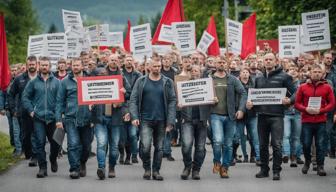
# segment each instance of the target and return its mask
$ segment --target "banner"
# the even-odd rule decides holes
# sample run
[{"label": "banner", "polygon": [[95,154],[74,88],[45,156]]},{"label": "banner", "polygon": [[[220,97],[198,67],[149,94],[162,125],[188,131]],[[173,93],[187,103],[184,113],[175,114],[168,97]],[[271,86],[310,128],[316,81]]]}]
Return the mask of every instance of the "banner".
[{"label": "banner", "polygon": [[287,89],[285,88],[264,88],[258,89],[250,88],[248,91],[248,97],[247,101],[251,101],[253,104],[254,105],[273,105],[282,104],[282,99],[285,98]]},{"label": "banner", "polygon": [[89,35],[90,39],[91,46],[109,46],[109,25],[107,24],[103,24],[99,25],[95,25],[87,27],[87,31]]},{"label": "banner", "polygon": [[116,46],[123,48],[124,47],[123,44],[123,32],[110,32],[109,35],[109,46],[117,47]]},{"label": "banner", "polygon": [[130,48],[134,58],[139,61],[143,60],[145,55],[149,59],[152,55],[151,33],[151,29],[149,23],[141,25],[131,27],[130,38]]},{"label": "banner", "polygon": [[201,52],[206,55],[207,51],[208,48],[215,39],[213,36],[206,31],[204,31],[199,43],[197,47],[197,50]]},{"label": "banner", "polygon": [[121,75],[113,75],[111,76],[104,76],[86,77],[82,77],[78,78],[78,104],[80,105],[103,104],[120,103],[124,102],[124,94],[121,90],[123,87],[123,79]]},{"label": "banner", "polygon": [[173,43],[173,34],[172,27],[173,26],[169,25],[162,24],[160,32],[158,39],[160,41],[168,42],[169,43]]},{"label": "banner", "polygon": [[298,57],[300,53],[300,26],[298,25],[294,25],[292,26],[280,26],[278,27],[279,39],[279,57],[282,58],[287,58]]},{"label": "banner", "polygon": [[33,55],[37,57],[43,56],[45,55],[46,47],[46,37],[43,33],[42,35],[35,35],[29,36],[27,51],[27,56],[31,56]]},{"label": "banner", "polygon": [[226,32],[228,48],[228,51],[233,53],[235,55],[239,55],[241,54],[242,46],[242,24],[238,22],[228,19],[226,19]]},{"label": "banner", "polygon": [[196,48],[195,37],[195,22],[174,22],[173,21],[172,26],[174,37],[174,41],[175,45],[180,52],[182,56],[194,53]]},{"label": "banner", "polygon": [[303,33],[304,31],[303,38],[303,50],[304,52],[320,50],[329,49],[331,48],[330,34],[329,21],[329,17],[328,10],[322,10],[320,11],[310,12],[306,13],[302,13],[302,19]]},{"label": "banner", "polygon": [[80,12],[75,11],[71,11],[62,9],[62,13],[63,19],[64,29],[65,31],[70,30],[68,29],[74,26],[77,26],[77,28],[83,28],[83,25],[82,20],[80,14]]},{"label": "banner", "polygon": [[59,59],[62,58],[67,58],[67,38],[65,34],[66,33],[53,33],[51,34],[46,34],[46,55],[44,56],[48,56],[52,64],[56,65]]},{"label": "banner", "polygon": [[178,104],[180,106],[191,106],[195,105],[212,104],[214,103],[214,95],[213,82],[212,78],[204,78],[195,80],[187,81],[180,81],[176,83]]}]

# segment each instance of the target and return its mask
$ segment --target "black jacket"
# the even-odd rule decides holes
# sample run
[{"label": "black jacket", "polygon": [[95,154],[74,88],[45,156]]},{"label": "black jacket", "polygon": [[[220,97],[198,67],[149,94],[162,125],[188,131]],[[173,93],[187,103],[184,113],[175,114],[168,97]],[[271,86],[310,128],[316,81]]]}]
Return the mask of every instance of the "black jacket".
[{"label": "black jacket", "polygon": [[[295,88],[292,82],[293,81],[291,76],[284,72],[281,66],[277,66],[275,70],[270,72],[267,77],[265,71],[262,76],[260,76],[256,77],[255,84],[255,88],[287,88],[287,92],[286,96],[290,98],[293,103],[294,103],[295,97]],[[286,108],[284,105],[257,105],[259,106],[254,106],[258,114],[264,115],[279,116],[284,116],[284,112]]]}]

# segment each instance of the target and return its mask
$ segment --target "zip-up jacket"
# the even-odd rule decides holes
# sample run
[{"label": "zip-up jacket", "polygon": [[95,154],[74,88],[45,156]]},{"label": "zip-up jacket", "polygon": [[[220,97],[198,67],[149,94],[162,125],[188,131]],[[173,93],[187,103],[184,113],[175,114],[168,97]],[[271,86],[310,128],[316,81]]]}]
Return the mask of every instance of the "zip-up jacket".
[{"label": "zip-up jacket", "polygon": [[[335,99],[332,88],[327,82],[326,80],[322,80],[318,82],[314,83],[310,80],[306,80],[308,81],[300,86],[297,91],[296,95],[295,104],[295,108],[301,112],[301,118],[303,123],[317,123],[326,122],[327,120],[327,115],[326,113],[331,111],[334,109],[335,105]],[[311,97],[321,97],[321,104],[320,113],[316,115],[307,114],[306,109],[308,106],[309,98]]]},{"label": "zip-up jacket", "polygon": [[34,118],[36,118],[47,123],[55,121],[56,96],[60,85],[60,81],[50,72],[48,79],[44,81],[43,77],[39,74],[36,78],[28,82],[27,86],[25,88],[22,96],[22,100],[23,106],[28,113],[34,112]]},{"label": "zip-up jacket", "polygon": [[15,78],[9,90],[8,95],[8,99],[9,109],[11,113],[12,114],[17,113],[17,116],[21,116],[24,112],[26,115],[30,115],[24,109],[22,103],[22,94],[27,84],[30,80],[28,73],[29,72],[26,72],[22,74]]},{"label": "zip-up jacket", "polygon": [[[172,80],[162,75],[163,84],[164,88],[164,99],[166,119],[166,123],[170,125],[175,125],[176,111],[176,97],[175,93],[174,84]],[[144,76],[140,77],[136,82],[132,91],[131,97],[130,100],[130,105],[129,109],[131,114],[131,119],[133,120],[137,119],[141,120],[140,113],[141,115],[141,110],[142,98],[143,90],[146,83],[149,79],[149,78],[148,74]],[[152,103],[147,103],[145,104],[149,105]]]}]

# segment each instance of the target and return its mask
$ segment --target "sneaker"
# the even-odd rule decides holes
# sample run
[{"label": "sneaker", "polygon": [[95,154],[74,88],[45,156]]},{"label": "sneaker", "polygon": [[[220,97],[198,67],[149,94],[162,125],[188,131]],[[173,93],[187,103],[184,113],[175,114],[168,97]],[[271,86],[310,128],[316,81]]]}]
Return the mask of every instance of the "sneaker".
[{"label": "sneaker", "polygon": [[200,180],[199,170],[192,170],[192,179],[195,180]]},{"label": "sneaker", "polygon": [[168,155],[167,158],[168,161],[175,161],[175,159],[171,156],[173,155]]},{"label": "sneaker", "polygon": [[221,167],[220,163],[216,163],[218,162],[214,163],[213,169],[213,173],[216,174],[218,174],[220,171]]},{"label": "sneaker", "polygon": [[80,175],[78,171],[74,171],[70,172],[70,175],[69,175],[71,179],[79,179],[80,177]]},{"label": "sneaker", "polygon": [[269,175],[268,171],[264,171],[262,170],[258,172],[255,176],[257,178],[264,178],[269,177]]},{"label": "sneaker", "polygon": [[145,172],[143,176],[144,179],[146,180],[150,180],[151,176],[151,170],[145,170]]},{"label": "sneaker", "polygon": [[273,180],[280,180],[280,173],[276,172],[278,173],[273,173]]},{"label": "sneaker", "polygon": [[261,166],[261,161],[260,160],[256,160],[255,164],[256,162],[256,166]]},{"label": "sneaker", "polygon": [[105,169],[103,168],[98,168],[97,171],[97,175],[100,180],[104,180],[105,178]]},{"label": "sneaker", "polygon": [[163,178],[160,174],[160,173],[156,171],[154,172],[153,172],[152,176],[153,180],[162,181],[163,179]]},{"label": "sneaker", "polygon": [[284,156],[283,159],[283,163],[287,164],[289,160],[289,157],[288,156]]},{"label": "sneaker", "polygon": [[29,164],[28,163],[29,167],[36,167],[37,165],[37,159],[35,158],[31,158]]},{"label": "sneaker", "polygon": [[85,163],[81,163],[80,166],[80,172],[79,173],[80,177],[85,177],[86,175],[86,164]]},{"label": "sneaker", "polygon": [[301,158],[297,157],[297,161],[296,159],[297,164],[304,164],[304,162]]},{"label": "sneaker", "polygon": [[138,160],[136,155],[134,156],[132,156],[132,163],[138,163]]},{"label": "sneaker", "polygon": [[322,176],[326,176],[327,175],[323,167],[324,166],[318,166],[317,171],[317,175]]},{"label": "sneaker", "polygon": [[191,168],[189,167],[185,167],[181,175],[180,176],[182,180],[187,180],[190,174],[191,170]]},{"label": "sneaker", "polygon": [[220,177],[223,178],[229,178],[228,172],[228,168],[227,168],[223,166],[222,166],[220,170]]},{"label": "sneaker", "polygon": [[58,170],[58,165],[57,161],[52,162],[54,161],[50,161],[51,167],[51,171],[53,172],[57,172]]},{"label": "sneaker", "polygon": [[303,174],[307,174],[310,166],[310,162],[306,162],[303,167],[301,171],[302,171]]},{"label": "sneaker", "polygon": [[129,158],[131,158],[128,154],[124,162],[124,165],[131,165],[131,159]]},{"label": "sneaker", "polygon": [[36,176],[38,178],[43,178],[47,176],[48,176],[47,171],[47,169],[41,169],[40,167],[39,171]]},{"label": "sneaker", "polygon": [[109,167],[108,177],[111,178],[115,178],[116,176],[114,167]]}]

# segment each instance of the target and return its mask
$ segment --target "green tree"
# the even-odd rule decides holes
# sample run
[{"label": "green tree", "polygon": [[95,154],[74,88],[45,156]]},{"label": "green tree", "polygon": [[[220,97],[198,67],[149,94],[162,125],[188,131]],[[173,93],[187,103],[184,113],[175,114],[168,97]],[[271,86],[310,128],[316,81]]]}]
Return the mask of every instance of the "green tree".
[{"label": "green tree", "polygon": [[15,63],[24,62],[27,55],[27,51],[28,39],[29,35],[37,34],[42,30],[34,10],[33,9],[31,0],[3,0],[0,4],[0,12],[5,12],[5,23],[7,40],[9,60],[10,63]]},{"label": "green tree", "polygon": [[158,12],[155,16],[151,18],[151,31],[152,37],[153,37],[157,27],[160,21],[161,17],[161,12]]},{"label": "green tree", "polygon": [[148,20],[145,16],[141,15],[140,14],[138,21],[137,20],[137,25],[139,25],[143,24],[148,23]]},{"label": "green tree", "polygon": [[295,1],[287,0],[248,0],[248,4],[256,11],[257,15],[257,33],[258,39],[267,39],[278,38],[278,26],[285,25],[300,25],[302,22],[301,13],[321,10],[328,9],[329,11],[329,19],[331,39],[333,43],[336,43],[336,9],[335,0],[322,0],[324,1],[308,0]]},{"label": "green tree", "polygon": [[48,33],[54,33],[58,32],[58,30],[55,24],[53,23],[52,23],[49,28]]}]

